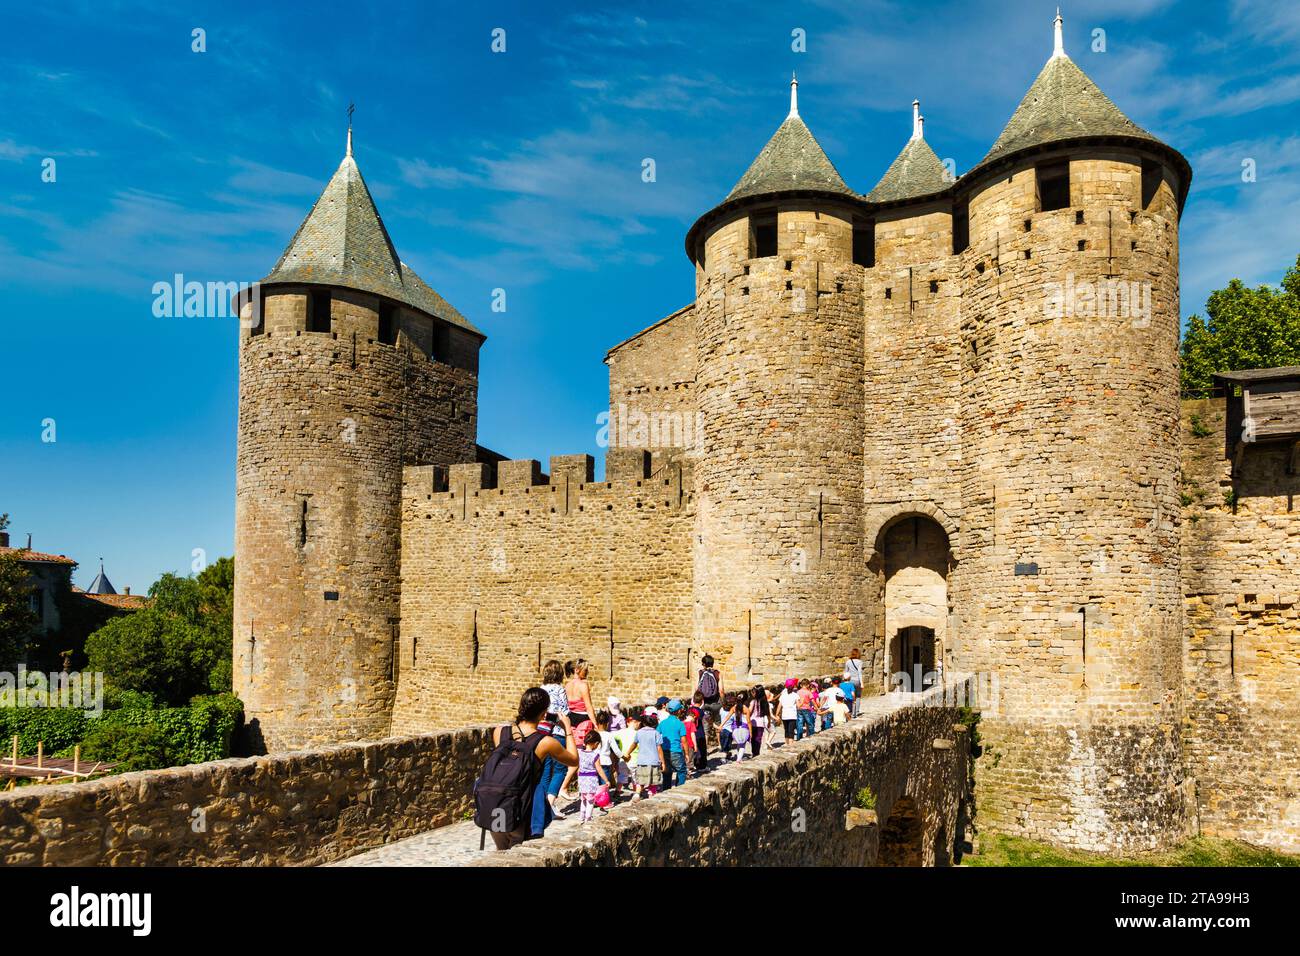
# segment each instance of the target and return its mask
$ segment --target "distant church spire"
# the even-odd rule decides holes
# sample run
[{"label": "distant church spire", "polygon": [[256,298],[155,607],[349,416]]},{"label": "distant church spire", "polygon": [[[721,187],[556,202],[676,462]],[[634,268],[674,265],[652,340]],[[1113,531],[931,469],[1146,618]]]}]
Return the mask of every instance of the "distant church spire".
[{"label": "distant church spire", "polygon": [[1064,50],[1063,41],[1063,21],[1058,5],[1056,16],[1054,22],[1054,45],[1053,58],[1067,56]]},{"label": "distant church spire", "polygon": [[920,113],[919,106],[920,108],[919,99],[914,99],[913,104],[913,128],[911,140],[923,139],[923,118]]},{"label": "distant church spire", "polygon": [[346,146],[346,156],[349,157],[353,156],[352,143],[352,116],[355,110],[355,103],[350,103],[347,110],[348,116],[348,122]]},{"label": "distant church spire", "polygon": [[790,102],[790,108],[789,117],[799,117],[797,98],[797,75],[792,71]]}]

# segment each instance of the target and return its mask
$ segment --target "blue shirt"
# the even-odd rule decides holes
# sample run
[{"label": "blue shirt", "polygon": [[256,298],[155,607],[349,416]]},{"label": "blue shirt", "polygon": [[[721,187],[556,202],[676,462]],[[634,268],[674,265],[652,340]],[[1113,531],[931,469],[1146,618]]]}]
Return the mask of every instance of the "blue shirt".
[{"label": "blue shirt", "polygon": [[636,731],[637,765],[644,766],[660,766],[660,759],[658,748],[663,739],[658,730],[652,727],[644,726]]},{"label": "blue shirt", "polygon": [[682,739],[686,732],[684,723],[678,718],[671,715],[658,723],[658,730],[666,746],[670,752],[677,753],[682,751]]},{"label": "blue shirt", "polygon": [[851,703],[853,702],[855,695],[855,688],[852,682],[848,680],[844,680],[839,686],[840,690],[843,692],[846,702]]}]

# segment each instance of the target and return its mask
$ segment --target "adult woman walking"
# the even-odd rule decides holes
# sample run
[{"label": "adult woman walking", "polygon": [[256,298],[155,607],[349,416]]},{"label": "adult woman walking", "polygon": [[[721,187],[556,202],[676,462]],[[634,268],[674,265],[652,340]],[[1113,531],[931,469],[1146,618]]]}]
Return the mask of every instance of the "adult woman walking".
[{"label": "adult woman walking", "polygon": [[851,713],[854,717],[858,716],[864,679],[863,667],[860,650],[854,647],[845,663],[843,674],[854,687],[853,698],[851,704]]},{"label": "adult woman walking", "polygon": [[489,831],[498,850],[506,850],[533,836],[540,836],[531,823],[539,805],[546,814],[542,826],[542,831],[550,821],[549,808],[545,793],[539,785],[543,761],[551,759],[567,767],[577,767],[578,755],[573,736],[569,729],[567,716],[560,715],[559,719],[566,729],[565,744],[551,733],[544,720],[551,705],[551,696],[539,686],[526,689],[521,697],[514,725],[498,726],[493,735],[494,747],[500,750],[503,744],[511,742],[531,759],[530,777],[526,788],[532,795],[525,798],[524,808],[511,823],[515,824],[511,830],[502,833],[493,826]]},{"label": "adult woman walking", "polygon": [[564,687],[570,711],[569,715],[573,726],[576,727],[584,721],[593,720],[596,711],[592,703],[591,689],[588,681],[589,665],[585,660],[580,659],[575,662],[568,662],[565,667],[567,680]]}]

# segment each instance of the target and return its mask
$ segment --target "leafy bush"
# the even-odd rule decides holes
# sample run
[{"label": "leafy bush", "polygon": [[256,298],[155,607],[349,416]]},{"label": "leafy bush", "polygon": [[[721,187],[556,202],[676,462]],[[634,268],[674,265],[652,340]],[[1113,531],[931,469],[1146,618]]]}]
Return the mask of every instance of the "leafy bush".
[{"label": "leafy bush", "polygon": [[153,728],[165,737],[167,762],[157,766],[171,766],[222,759],[230,755],[231,743],[242,714],[242,703],[233,694],[195,697],[187,707],[160,708],[124,707],[107,712],[99,719],[101,723],[118,727]]},{"label": "leafy bush", "polygon": [[19,753],[25,755],[35,754],[39,743],[44,742],[46,755],[75,745],[86,735],[91,718],[82,710],[72,708],[10,707],[0,709],[0,755],[8,756],[13,735],[19,735]]},{"label": "leafy bush", "polygon": [[152,694],[139,691],[125,690],[110,686],[105,688],[104,701],[104,709],[113,710],[125,708],[144,709],[151,709],[156,707],[157,703]]},{"label": "leafy bush", "polygon": [[18,733],[22,755],[35,754],[39,742],[44,741],[46,754],[70,756],[74,745],[81,743],[83,759],[118,764],[117,771],[153,769],[228,758],[233,738],[242,718],[242,703],[232,694],[197,696],[185,707],[159,708],[149,706],[148,696],[126,691],[119,695],[118,706],[95,718],[76,708],[0,708],[0,730],[5,744]]},{"label": "leafy bush", "polygon": [[116,764],[116,771],[123,772],[160,768],[174,765],[176,761],[170,746],[171,742],[163,726],[153,724],[129,725],[101,719],[97,721],[82,745],[82,759]]},{"label": "leafy bush", "polygon": [[873,810],[876,808],[876,796],[870,787],[866,786],[859,789],[854,798],[853,805],[862,809]]},{"label": "leafy bush", "polygon": [[113,619],[86,639],[87,670],[103,672],[109,687],[150,694],[162,704],[180,707],[196,695],[226,692],[230,689],[232,630],[233,561],[223,557],[192,579],[165,573],[150,589],[152,604],[132,614]]}]

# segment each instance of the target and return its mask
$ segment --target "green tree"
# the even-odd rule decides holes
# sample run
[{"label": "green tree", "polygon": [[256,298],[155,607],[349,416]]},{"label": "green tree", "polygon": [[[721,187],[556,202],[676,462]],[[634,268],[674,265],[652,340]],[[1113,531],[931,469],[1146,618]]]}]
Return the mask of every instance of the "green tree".
[{"label": "green tree", "polygon": [[230,688],[232,640],[233,560],[224,557],[192,579],[165,573],[150,589],[151,604],[136,613],[111,620],[87,639],[88,669],[105,673],[106,684],[118,691],[132,691],[151,695],[161,706],[187,704],[194,695],[227,692]]},{"label": "green tree", "polygon": [[[0,554],[0,669],[11,671],[15,670],[25,651],[26,642],[40,620],[30,607],[32,587],[30,575],[25,566],[11,553]],[[7,515],[3,515],[4,520],[0,527],[7,523]]]},{"label": "green tree", "polygon": [[1206,319],[1197,314],[1189,317],[1181,345],[1181,387],[1184,397],[1204,397],[1210,393],[1213,372],[1300,365],[1300,259],[1298,255],[1296,262],[1286,273],[1280,289],[1265,285],[1249,288],[1238,279],[1231,280],[1227,286],[1211,293],[1206,302]]}]

